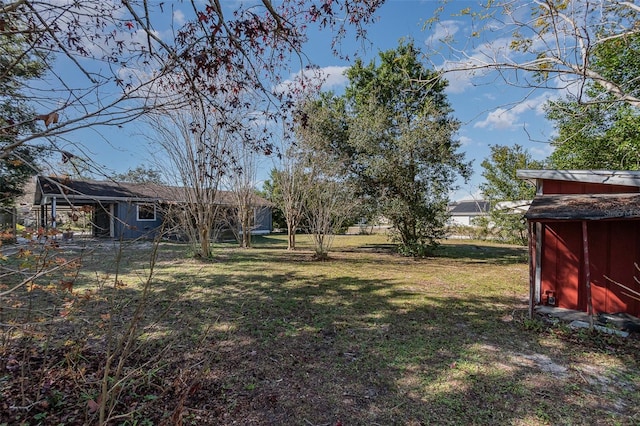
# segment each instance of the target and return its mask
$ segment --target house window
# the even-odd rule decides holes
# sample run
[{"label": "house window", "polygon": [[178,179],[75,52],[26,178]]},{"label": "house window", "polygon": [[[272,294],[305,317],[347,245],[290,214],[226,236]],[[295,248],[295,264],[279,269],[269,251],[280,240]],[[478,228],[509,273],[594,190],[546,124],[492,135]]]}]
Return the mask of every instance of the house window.
[{"label": "house window", "polygon": [[137,221],[156,221],[156,209],[154,204],[137,204]]}]

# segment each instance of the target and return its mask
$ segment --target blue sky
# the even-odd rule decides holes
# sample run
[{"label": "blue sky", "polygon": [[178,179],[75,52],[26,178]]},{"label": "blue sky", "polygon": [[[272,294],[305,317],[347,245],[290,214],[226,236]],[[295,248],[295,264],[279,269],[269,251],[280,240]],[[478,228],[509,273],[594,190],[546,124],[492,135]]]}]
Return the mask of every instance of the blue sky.
[{"label": "blue sky", "polygon": [[[489,156],[489,145],[510,145],[518,144],[526,148],[535,159],[544,159],[552,152],[548,142],[553,133],[553,126],[545,119],[542,107],[547,98],[559,94],[515,87],[506,83],[495,73],[471,76],[467,73],[446,74],[449,81],[447,94],[454,111],[453,115],[463,123],[458,136],[468,160],[473,160],[474,174],[468,183],[459,181],[460,188],[451,195],[454,200],[478,197],[478,186],[482,181],[481,161]],[[464,1],[453,1],[442,15],[441,23],[431,28],[425,28],[425,23],[432,15],[440,3],[433,1],[405,0],[390,0],[379,11],[379,21],[371,27],[369,32],[370,44],[366,44],[364,49],[358,49],[360,45],[352,42],[343,44],[345,51],[357,50],[366,63],[377,58],[378,52],[395,48],[402,37],[412,38],[417,46],[432,57],[428,60],[437,68],[445,64],[447,53],[444,46],[436,40],[449,34],[465,42],[470,36],[471,30],[469,21],[453,14],[466,7],[475,7],[478,2]],[[321,67],[325,67],[333,73],[326,87],[338,91],[347,81],[338,73],[349,64],[332,57],[330,53],[322,49],[322,35],[311,41],[309,50],[312,59]],[[483,51],[482,47],[469,50],[469,54],[474,55]]]},{"label": "blue sky", "polygon": [[[537,159],[543,159],[551,153],[548,142],[553,133],[552,125],[544,118],[542,107],[550,93],[536,92],[506,84],[500,76],[492,73],[472,76],[466,73],[446,74],[450,83],[447,93],[456,118],[463,122],[458,137],[468,160],[473,160],[474,173],[469,183],[459,182],[460,189],[451,194],[453,200],[478,197],[478,186],[482,181],[480,164],[489,154],[489,145],[522,145]],[[378,56],[378,52],[395,48],[400,38],[412,38],[417,46],[430,55],[428,62],[435,67],[445,66],[448,55],[447,50],[438,40],[445,35],[452,35],[467,47],[471,30],[470,22],[462,17],[450,14],[466,7],[476,7],[476,2],[452,1],[441,16],[440,24],[424,30],[424,22],[431,17],[440,3],[435,1],[405,0],[389,0],[378,12],[378,21],[369,27],[368,42],[356,42],[350,33],[342,43],[342,51],[351,55],[355,52],[367,63]],[[76,154],[91,158],[106,170],[120,173],[140,165],[149,165],[151,147],[147,147],[143,125],[134,124],[121,128],[86,129],[68,136]],[[342,73],[351,63],[333,56],[330,48],[331,34],[326,31],[311,30],[309,42],[304,51],[314,64],[326,70],[329,76],[325,87],[338,92],[345,86],[346,80]],[[273,163],[265,159],[259,179],[266,178]],[[483,55],[482,45],[464,48],[469,55]],[[497,33],[491,36],[496,40],[506,35]],[[293,65],[290,71],[292,75],[300,71]],[[174,3],[174,8],[179,9],[183,3]],[[229,1],[227,7],[235,4]]]}]

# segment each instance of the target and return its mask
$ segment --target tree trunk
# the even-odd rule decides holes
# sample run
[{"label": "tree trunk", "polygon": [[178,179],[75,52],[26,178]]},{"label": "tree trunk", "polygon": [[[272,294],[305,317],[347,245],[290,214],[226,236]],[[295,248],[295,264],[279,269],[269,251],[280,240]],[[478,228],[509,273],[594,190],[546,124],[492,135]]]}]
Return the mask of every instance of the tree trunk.
[{"label": "tree trunk", "polygon": [[287,250],[295,250],[295,241],[296,227],[292,225],[293,224],[288,221],[287,222],[288,241],[288,245]]},{"label": "tree trunk", "polygon": [[250,218],[248,209],[244,209],[242,215],[242,248],[250,248],[251,246]]},{"label": "tree trunk", "polygon": [[209,230],[205,228],[201,228],[200,233],[200,256],[203,258],[209,258],[211,253],[210,251]]}]

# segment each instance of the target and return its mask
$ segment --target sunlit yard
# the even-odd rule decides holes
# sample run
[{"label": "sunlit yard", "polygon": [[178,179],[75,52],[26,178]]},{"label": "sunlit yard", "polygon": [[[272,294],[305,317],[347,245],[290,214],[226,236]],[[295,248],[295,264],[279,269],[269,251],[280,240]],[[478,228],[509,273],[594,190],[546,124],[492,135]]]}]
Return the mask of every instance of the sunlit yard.
[{"label": "sunlit yard", "polygon": [[[549,327],[527,318],[528,270],[525,248],[446,240],[436,256],[415,261],[395,254],[382,236],[338,236],[328,262],[313,261],[312,245],[306,236],[299,236],[297,251],[286,251],[286,236],[259,237],[252,249],[241,250],[226,244],[215,246],[213,262],[188,259],[185,246],[162,243],[155,263],[149,300],[120,374],[108,383],[116,400],[109,413],[113,424],[194,424],[350,425],[493,424],[524,425],[567,424],[638,424],[640,420],[640,366],[638,360],[638,340],[576,332],[560,325]],[[117,246],[102,247],[87,255],[72,294],[61,289],[27,288],[2,299],[0,355],[0,424],[94,424],[109,342],[125,333],[141,295],[153,245],[137,243],[125,248],[117,271]]]}]

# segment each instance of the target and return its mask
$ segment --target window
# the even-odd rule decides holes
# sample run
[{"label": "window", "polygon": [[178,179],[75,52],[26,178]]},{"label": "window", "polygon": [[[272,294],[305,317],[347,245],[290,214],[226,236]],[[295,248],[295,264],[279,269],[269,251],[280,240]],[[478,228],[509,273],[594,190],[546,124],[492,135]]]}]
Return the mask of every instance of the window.
[{"label": "window", "polygon": [[137,221],[156,221],[156,210],[154,204],[137,204]]}]

